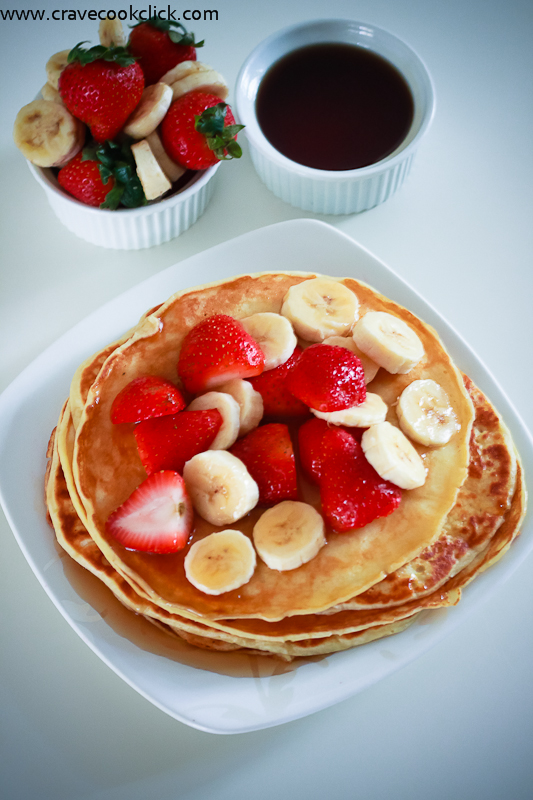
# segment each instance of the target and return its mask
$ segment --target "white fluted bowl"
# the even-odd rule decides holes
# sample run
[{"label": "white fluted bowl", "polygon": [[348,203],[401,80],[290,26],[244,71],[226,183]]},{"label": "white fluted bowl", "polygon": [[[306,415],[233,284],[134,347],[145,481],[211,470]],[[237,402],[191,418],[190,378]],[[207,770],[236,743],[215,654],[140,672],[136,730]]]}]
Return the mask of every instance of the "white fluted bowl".
[{"label": "white fluted bowl", "polygon": [[[317,20],[286,28],[264,40],[252,52],[244,63],[237,78],[235,106],[240,123],[244,124],[252,160],[258,176],[276,196],[296,207],[317,213],[330,214],[350,214],[371,208],[387,200],[403,183],[409,171],[415,154],[432,121],[435,108],[435,98],[432,80],[422,60],[406,43],[384,30],[372,25],[349,20]],[[282,57],[299,48],[318,43],[342,43],[355,45],[369,49],[386,59],[398,69],[409,85],[414,101],[414,118],[407,136],[398,148],[384,159],[372,165],[357,169],[337,171],[314,169],[292,161],[273,147],[263,134],[257,120],[255,105],[260,82],[269,68]]]},{"label": "white fluted bowl", "polygon": [[114,211],[92,207],[81,203],[65,192],[58,182],[53,170],[38,167],[28,162],[31,171],[37,181],[41,185],[56,216],[72,233],[93,244],[112,249],[129,250],[149,248],[171,240],[187,230],[204,212],[211,198],[214,188],[214,178],[221,163],[196,173],[185,187],[169,197],[136,209],[119,209]]}]

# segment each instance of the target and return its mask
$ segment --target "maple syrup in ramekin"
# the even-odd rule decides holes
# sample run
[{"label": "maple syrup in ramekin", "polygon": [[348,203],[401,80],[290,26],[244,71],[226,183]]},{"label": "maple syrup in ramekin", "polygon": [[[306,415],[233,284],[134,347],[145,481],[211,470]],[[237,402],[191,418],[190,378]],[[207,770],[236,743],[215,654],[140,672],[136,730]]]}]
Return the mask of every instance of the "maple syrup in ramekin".
[{"label": "maple syrup in ramekin", "polygon": [[265,137],[282,154],[293,161],[312,168],[335,171],[357,169],[377,163],[395,151],[407,136],[414,118],[414,102],[409,86],[399,70],[383,57],[363,47],[340,43],[322,43],[302,47],[282,57],[269,68],[260,84],[256,101],[256,112],[259,125]]}]

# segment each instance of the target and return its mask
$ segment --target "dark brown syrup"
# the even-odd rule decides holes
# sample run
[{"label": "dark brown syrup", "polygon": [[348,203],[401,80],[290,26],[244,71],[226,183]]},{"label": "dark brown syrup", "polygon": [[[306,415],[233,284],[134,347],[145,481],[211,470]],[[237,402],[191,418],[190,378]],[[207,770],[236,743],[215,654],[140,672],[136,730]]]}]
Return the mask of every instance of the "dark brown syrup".
[{"label": "dark brown syrup", "polygon": [[392,153],[405,138],[413,121],[414,103],[408,84],[396,67],[382,57],[362,47],[337,43],[325,43],[307,46],[296,50],[279,59],[266,73],[260,84],[256,101],[256,113],[261,130],[270,143],[283,155],[300,164],[323,170],[349,170],[374,164]]}]

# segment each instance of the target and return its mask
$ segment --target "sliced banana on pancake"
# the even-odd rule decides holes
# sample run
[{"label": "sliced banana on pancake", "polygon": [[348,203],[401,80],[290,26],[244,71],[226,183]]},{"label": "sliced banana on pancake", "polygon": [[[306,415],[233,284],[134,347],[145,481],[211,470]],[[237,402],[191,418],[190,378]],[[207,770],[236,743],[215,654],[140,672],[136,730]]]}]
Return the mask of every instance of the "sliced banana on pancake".
[{"label": "sliced banana on pancake", "polygon": [[404,434],[389,422],[385,421],[369,427],[363,434],[361,444],[366,457],[369,462],[383,479],[388,480],[403,489],[413,489],[422,486],[426,479],[426,470],[423,460]]},{"label": "sliced banana on pancake", "polygon": [[355,294],[340,282],[324,278],[313,278],[292,286],[285,295],[280,313],[290,320],[298,336],[307,341],[322,342],[325,338],[336,335],[341,336],[347,335],[352,329],[359,316],[359,301]]},{"label": "sliced banana on pancake", "polygon": [[424,355],[424,348],[422,342],[412,328],[400,318],[386,312],[374,311],[368,311],[357,323],[353,331],[353,339],[362,352],[391,374],[405,374],[418,364]]},{"label": "sliced banana on pancake", "polygon": [[310,409],[315,416],[326,421],[331,424],[339,426],[342,425],[350,427],[368,427],[384,421],[387,413],[387,406],[380,396],[373,393],[367,392],[365,401],[359,405],[350,408],[332,412],[321,412],[314,409]]},{"label": "sliced banana on pancake", "polygon": [[50,85],[57,90],[59,79],[61,73],[68,63],[68,56],[70,52],[70,48],[56,53],[50,57],[46,64],[46,68],[47,80]]},{"label": "sliced banana on pancake", "polygon": [[236,399],[229,393],[218,391],[211,391],[194,399],[188,406],[187,410],[192,411],[202,411],[210,409],[218,409],[222,417],[222,423],[216,436],[210,447],[210,450],[224,450],[230,447],[235,442],[238,437],[240,429],[240,406]]},{"label": "sliced banana on pancake", "polygon": [[458,424],[456,416],[450,404],[448,396],[444,390],[436,381],[429,379],[422,379],[414,381],[404,389],[398,401],[397,412],[400,426],[404,433],[417,442],[424,445],[443,445],[449,442],[454,433],[458,430]]},{"label": "sliced banana on pancake", "polygon": [[243,436],[247,433],[256,428],[263,417],[264,409],[263,399],[261,394],[255,390],[250,382],[245,380],[236,378],[229,381],[217,387],[217,391],[230,395],[238,403],[240,412],[239,428],[238,437]]},{"label": "sliced banana on pancake", "polygon": [[297,339],[291,323],[287,317],[273,312],[261,312],[239,320],[247,332],[259,345],[265,356],[265,370],[270,370],[286,362],[292,354],[297,344]]},{"label": "sliced banana on pancake", "polygon": [[256,562],[256,555],[250,539],[241,532],[236,530],[226,530],[213,533],[193,544],[185,557],[184,566],[187,579],[197,588],[201,591],[211,595],[218,595],[238,588],[248,582],[254,573]]},{"label": "sliced banana on pancake", "polygon": [[42,99],[33,101],[19,111],[15,120],[13,132],[13,138],[16,145],[23,154],[31,163],[44,168],[64,165],[69,161],[82,149],[85,138],[85,125],[77,119],[61,104]]},{"label": "sliced banana on pancake", "polygon": [[100,44],[107,48],[114,46],[117,47],[125,46],[127,41],[121,21],[117,18],[113,19],[107,17],[100,22],[98,33]]},{"label": "sliced banana on pancake", "polygon": [[281,571],[293,570],[306,563],[316,556],[320,549],[326,544],[324,520],[312,505],[297,501],[284,501],[264,512],[253,528],[253,539],[255,547],[260,557],[270,569]]},{"label": "sliced banana on pancake", "polygon": [[183,472],[184,479],[195,509],[202,518],[214,525],[227,525],[240,519],[255,507],[259,498],[259,492],[257,484],[250,475],[242,461],[225,450],[210,450],[196,455],[185,464]]},{"label": "sliced banana on pancake", "polygon": [[155,131],[165,116],[169,108],[172,101],[172,90],[167,84],[161,82],[145,87],[139,103],[126,122],[123,131],[125,134],[137,140],[143,139]]},{"label": "sliced banana on pancake", "polygon": [[147,200],[154,200],[161,196],[171,189],[172,185],[160,166],[151,149],[146,139],[142,139],[131,146],[131,151],[134,157],[136,164],[136,171],[143,188]]},{"label": "sliced banana on pancake", "polygon": [[379,369],[379,365],[377,364],[365,354],[358,347],[352,337],[331,336],[324,340],[323,344],[343,347],[356,355],[360,360],[363,367],[365,378],[365,384],[370,383],[376,375]]}]

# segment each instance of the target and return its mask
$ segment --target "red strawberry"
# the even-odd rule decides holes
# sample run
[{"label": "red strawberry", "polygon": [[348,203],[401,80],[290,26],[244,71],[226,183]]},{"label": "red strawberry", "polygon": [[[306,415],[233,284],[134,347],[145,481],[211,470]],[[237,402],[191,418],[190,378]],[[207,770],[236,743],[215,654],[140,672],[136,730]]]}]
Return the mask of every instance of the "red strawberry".
[{"label": "red strawberry", "polygon": [[90,206],[99,207],[105,202],[107,196],[115,186],[115,180],[110,176],[105,184],[102,179],[97,161],[84,158],[81,151],[65,166],[58,172],[58,181],[65,190],[79,201]]},{"label": "red strawberry", "polygon": [[286,378],[299,359],[303,351],[298,345],[289,359],[284,363],[273,369],[263,372],[260,376],[252,378],[250,382],[255,390],[262,395],[264,407],[264,416],[277,418],[282,417],[300,417],[310,415],[309,408],[289,391],[286,385]]},{"label": "red strawberry", "polygon": [[230,452],[242,461],[259,487],[259,503],[263,505],[273,505],[283,500],[296,500],[298,496],[295,460],[292,444],[287,426],[279,423],[272,423],[257,428],[239,440],[230,448]]},{"label": "red strawberry", "polygon": [[138,486],[132,494],[107,520],[106,529],[117,541],[127,548],[150,553],[171,553],[182,549],[186,544],[193,525],[193,508],[182,477],[175,471],[161,471],[150,476]]},{"label": "red strawberry", "polygon": [[208,318],[191,329],[184,339],[179,357],[178,372],[187,390],[193,394],[205,391],[234,378],[247,378],[260,374],[264,368],[264,354],[254,340],[237,320],[227,315],[219,314]]},{"label": "red strawberry", "polygon": [[143,71],[146,85],[157,83],[164,74],[183,61],[196,61],[196,47],[202,47],[204,42],[195,43],[194,33],[188,33],[181,23],[153,17],[134,26],[129,38],[128,47],[132,54],[139,59],[139,63]]},{"label": "red strawberry", "polygon": [[322,437],[323,457],[321,468],[320,489],[322,511],[326,520],[333,530],[340,532],[363,527],[375,519],[389,515],[397,508],[401,500],[401,489],[380,477],[367,460],[360,445],[348,431],[330,428]]},{"label": "red strawberry", "polygon": [[366,388],[363,369],[360,359],[344,347],[321,344],[313,344],[305,350],[287,378],[287,387],[293,394],[311,408],[323,412],[330,412],[350,408],[363,402],[366,398]]},{"label": "red strawberry", "polygon": [[163,120],[160,130],[163,146],[172,159],[186,168],[194,170],[206,169],[221,160],[240,157],[243,153],[236,141],[236,135],[243,126],[235,125],[235,120],[229,106],[221,101],[218,96],[199,90],[193,90],[174,101]]},{"label": "red strawberry", "polygon": [[148,474],[163,470],[173,470],[181,473],[185,463],[195,455],[208,449],[215,437],[222,423],[222,417],[217,408],[203,411],[183,411],[176,414],[159,417],[140,422],[135,428],[134,433],[141,460]]},{"label": "red strawberry", "polygon": [[186,402],[178,388],[169,381],[155,376],[145,376],[133,380],[118,393],[113,402],[111,410],[111,419],[114,424],[127,423],[135,423],[152,418],[175,414],[185,408]]},{"label": "red strawberry", "polygon": [[78,45],[69,54],[69,62],[61,73],[59,80],[59,93],[68,110],[77,118],[88,125],[95,140],[99,143],[114,139],[121,130],[131,113],[139,103],[144,87],[144,77],[140,67],[129,53],[126,48],[97,46],[87,50]]},{"label": "red strawberry", "polygon": [[[299,454],[302,467],[305,472],[312,481],[319,484],[322,472],[322,466],[324,458],[324,437],[327,431],[331,430],[330,425],[324,420],[313,417],[302,425],[298,431],[298,436]],[[338,430],[347,431],[359,444],[365,429],[362,428],[349,428],[343,427]]]}]

